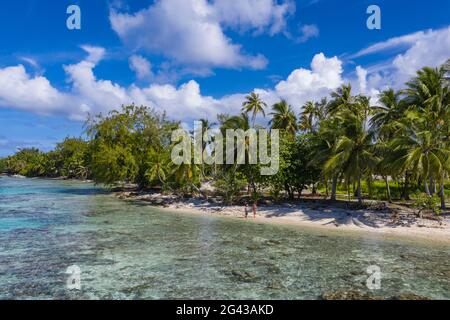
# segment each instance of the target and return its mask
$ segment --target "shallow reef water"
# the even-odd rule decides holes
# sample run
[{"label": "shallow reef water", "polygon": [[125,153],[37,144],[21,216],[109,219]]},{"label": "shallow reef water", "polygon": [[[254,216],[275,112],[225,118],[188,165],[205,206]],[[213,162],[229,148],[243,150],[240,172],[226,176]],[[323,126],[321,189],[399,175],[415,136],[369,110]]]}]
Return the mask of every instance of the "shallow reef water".
[{"label": "shallow reef water", "polygon": [[[384,239],[379,235],[332,232],[296,227],[253,223],[248,221],[204,215],[192,215],[153,208],[142,203],[121,200],[91,184],[77,182],[0,177],[0,299],[318,299],[326,292],[341,290],[356,290],[379,297],[388,298],[404,294],[413,294],[434,299],[450,299],[450,248],[444,244],[398,239]],[[367,268],[372,265],[379,266],[381,271],[381,289],[369,290],[366,285]],[[67,268],[74,265],[80,268],[81,290],[69,290],[66,284],[68,277]]]}]

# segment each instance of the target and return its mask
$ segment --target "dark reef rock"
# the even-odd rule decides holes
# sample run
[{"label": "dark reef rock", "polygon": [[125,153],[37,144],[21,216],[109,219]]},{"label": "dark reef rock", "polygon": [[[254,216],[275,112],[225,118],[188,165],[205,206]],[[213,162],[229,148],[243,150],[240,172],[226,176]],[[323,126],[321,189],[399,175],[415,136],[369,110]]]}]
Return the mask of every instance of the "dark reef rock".
[{"label": "dark reef rock", "polygon": [[350,289],[341,289],[334,291],[326,292],[320,297],[324,300],[383,300],[383,298],[381,297],[362,292],[358,290]]},{"label": "dark reef rock", "polygon": [[400,293],[400,294],[395,296],[390,299],[392,300],[431,300],[430,298],[418,295],[411,293]]},{"label": "dark reef rock", "polygon": [[262,248],[258,245],[256,244],[252,244],[248,246],[247,245],[247,249],[251,251],[253,251],[261,249]]},{"label": "dark reef rock", "polygon": [[282,284],[277,281],[273,280],[270,280],[267,285],[267,289],[274,290],[280,290],[284,288]]},{"label": "dark reef rock", "polygon": [[256,282],[259,278],[255,275],[249,272],[245,271],[232,270],[230,274],[234,277],[233,278],[241,282]]},{"label": "dark reef rock", "polygon": [[353,289],[340,289],[324,293],[321,297],[324,300],[431,300],[430,298],[411,293],[400,293],[397,295],[392,297],[386,298],[379,296],[374,295],[357,290]]}]

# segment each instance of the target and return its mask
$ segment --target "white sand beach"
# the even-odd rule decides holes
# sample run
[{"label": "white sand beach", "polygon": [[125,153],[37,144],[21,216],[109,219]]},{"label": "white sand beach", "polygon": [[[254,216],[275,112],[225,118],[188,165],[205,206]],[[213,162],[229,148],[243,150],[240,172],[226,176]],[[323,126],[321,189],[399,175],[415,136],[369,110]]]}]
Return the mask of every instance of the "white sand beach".
[{"label": "white sand beach", "polygon": [[[418,218],[413,209],[402,206],[381,203],[387,208],[363,209],[355,210],[346,208],[331,202],[321,201],[309,202],[285,203],[274,205],[262,205],[257,208],[257,214],[255,220],[250,206],[247,221],[251,223],[265,223],[286,224],[294,226],[316,228],[338,231],[376,234],[382,237],[400,237],[421,240],[444,242],[450,244],[450,217],[444,216],[437,218]],[[146,201],[153,205],[163,206],[167,210],[197,214],[222,216],[237,219],[245,219],[244,206],[229,206],[197,199],[190,199],[179,201],[166,201],[172,196],[164,196],[160,194],[150,194],[135,196],[122,192],[120,196],[128,199]]]}]

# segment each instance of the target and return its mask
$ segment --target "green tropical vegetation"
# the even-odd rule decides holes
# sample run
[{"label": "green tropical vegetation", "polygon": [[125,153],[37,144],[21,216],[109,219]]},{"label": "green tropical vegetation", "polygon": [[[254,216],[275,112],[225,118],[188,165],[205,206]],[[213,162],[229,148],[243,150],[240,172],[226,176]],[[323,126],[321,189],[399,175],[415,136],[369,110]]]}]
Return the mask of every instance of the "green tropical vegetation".
[{"label": "green tropical vegetation", "polygon": [[[171,160],[171,132],[180,127],[180,123],[169,120],[167,116],[147,107],[130,105],[103,115],[92,117],[86,121],[84,138],[67,138],[52,151],[44,152],[34,148],[20,150],[15,154],[0,160],[0,170],[7,174],[17,174],[29,177],[62,177],[93,180],[97,183],[112,186],[135,184],[139,189],[153,188],[190,194],[205,194],[201,187],[206,183],[213,184],[226,202],[231,203],[244,194],[255,200],[264,195],[276,200],[301,198],[305,191],[335,200],[339,197],[352,198],[361,203],[366,199],[401,200],[414,200],[423,207],[435,206],[437,199],[439,209],[445,209],[449,191],[450,155],[450,62],[438,68],[426,67],[418,71],[416,76],[406,83],[404,90],[387,89],[379,94],[376,105],[366,96],[353,94],[351,84],[346,84],[319,101],[309,101],[303,106],[300,114],[295,113],[293,107],[283,100],[269,107],[255,91],[248,95],[242,105],[242,113],[237,115],[220,114],[217,118],[217,124],[202,118],[203,130],[214,128],[219,130],[261,128],[256,119],[267,115],[269,128],[281,130],[280,139],[279,172],[272,176],[261,176],[259,165],[247,164],[188,164],[174,165]],[[245,139],[245,158],[249,160],[250,141]],[[202,147],[208,149],[205,141]]]}]

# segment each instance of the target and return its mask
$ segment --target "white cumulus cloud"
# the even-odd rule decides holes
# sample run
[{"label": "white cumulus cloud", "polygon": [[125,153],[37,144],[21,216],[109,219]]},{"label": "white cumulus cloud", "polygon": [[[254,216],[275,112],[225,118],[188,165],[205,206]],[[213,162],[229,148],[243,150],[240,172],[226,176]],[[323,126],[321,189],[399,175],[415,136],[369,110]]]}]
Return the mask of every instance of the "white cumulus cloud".
[{"label": "white cumulus cloud", "polygon": [[271,35],[284,31],[286,27],[286,21],[289,16],[295,12],[295,2],[291,1],[284,1],[279,3],[274,0],[241,0],[237,1],[223,0],[213,0],[212,5],[217,15],[217,20],[222,22],[226,26],[230,27],[236,30],[244,31],[253,30],[257,33],[267,32]]},{"label": "white cumulus cloud", "polygon": [[311,25],[305,24],[300,27],[300,35],[298,39],[298,42],[303,43],[309,40],[309,39],[318,37],[320,32],[318,27],[317,26],[313,24]]},{"label": "white cumulus cloud", "polygon": [[[165,111],[173,120],[190,121],[203,117],[214,119],[218,113],[239,113],[246,94],[244,92],[232,94],[219,98],[202,95],[200,86],[196,81],[192,80],[178,86],[154,83],[143,87],[133,84],[127,87],[122,86],[110,80],[100,79],[95,75],[95,68],[105,53],[101,48],[84,46],[84,50],[88,53],[86,58],[78,63],[64,66],[70,88],[64,91],[54,88],[46,77],[31,77],[22,65],[0,69],[0,107],[10,107],[22,109],[37,113],[54,114],[66,114],[69,118],[83,120],[89,114],[105,113],[122,105],[132,103],[149,106],[161,112]],[[298,111],[304,102],[311,99],[318,99],[343,83],[341,61],[336,57],[328,58],[321,53],[312,58],[311,69],[300,68],[293,71],[286,80],[281,81],[272,89],[254,89],[269,106],[281,99],[287,99]]]},{"label": "white cumulus cloud", "polygon": [[66,95],[60,92],[55,88],[51,84],[44,76],[32,76],[28,74],[24,66],[20,64],[21,65],[7,67],[0,70],[0,106],[10,107],[30,111],[36,111],[43,114],[48,114],[58,112],[64,107],[64,103],[66,99]]},{"label": "white cumulus cloud", "polygon": [[322,53],[320,53],[315,55],[311,63],[311,69],[306,69],[302,68],[294,70],[287,79],[278,83],[275,88],[277,95],[290,101],[297,106],[301,105],[308,100],[318,99],[324,96],[344,83],[342,76],[343,71],[342,66],[342,61],[336,57],[328,58]]},{"label": "white cumulus cloud", "polygon": [[152,66],[150,62],[145,58],[139,55],[132,55],[129,59],[129,61],[130,69],[134,71],[135,72],[138,79],[149,79],[153,77]]},{"label": "white cumulus cloud", "polygon": [[[87,54],[86,58],[78,63],[64,66],[67,77],[68,89],[60,90],[55,88],[45,76],[34,76],[28,73],[23,65],[0,68],[0,107],[11,107],[46,114],[65,114],[74,119],[84,119],[88,113],[95,114],[119,108],[123,104],[135,103],[152,107],[161,112],[165,111],[172,119],[187,122],[203,117],[214,119],[218,113],[236,113],[240,112],[242,102],[247,92],[234,93],[218,98],[203,95],[199,84],[193,80],[179,85],[152,83],[146,86],[131,85],[123,86],[107,79],[99,79],[95,73],[95,68],[106,55],[105,49],[99,47],[83,46]],[[281,99],[286,99],[298,113],[307,100],[318,100],[348,81],[353,85],[354,93],[364,93],[376,101],[377,94],[387,86],[406,81],[413,75],[417,69],[425,65],[436,66],[447,60],[450,50],[450,28],[430,32],[428,36],[417,41],[389,62],[384,62],[382,68],[365,68],[358,65],[349,78],[343,75],[343,63],[338,57],[328,57],[321,53],[314,55],[309,68],[299,68],[292,71],[287,78],[277,82],[272,88],[254,89],[269,106]],[[135,55],[130,58],[130,68],[141,76],[148,75],[151,71],[151,65],[145,58]]]},{"label": "white cumulus cloud", "polygon": [[[236,68],[247,67],[253,69],[263,69],[267,64],[267,60],[262,54],[246,54],[240,45],[235,43],[225,34],[221,23],[237,26],[252,26],[256,28],[263,28],[269,26],[273,31],[281,28],[281,16],[278,12],[284,7],[269,1],[263,0],[262,3],[267,3],[275,11],[266,13],[255,20],[247,14],[240,12],[240,18],[235,18],[242,4],[226,5],[221,1],[211,3],[205,0],[158,0],[147,8],[131,14],[119,12],[115,9],[111,9],[110,20],[113,29],[124,43],[136,50],[142,50],[154,54],[159,54],[180,65],[201,68],[211,68],[215,67]],[[219,11],[233,12],[226,20]]]},{"label": "white cumulus cloud", "polygon": [[351,56],[350,58],[355,58],[388,50],[401,50],[402,52],[398,54],[392,59],[380,63],[367,69],[368,75],[368,88],[372,88],[382,89],[389,86],[399,89],[403,87],[405,82],[409,81],[416,73],[420,69],[426,66],[435,67],[441,65],[450,58],[450,27],[446,27],[438,30],[427,30],[389,39],[385,41],[375,44]]}]

